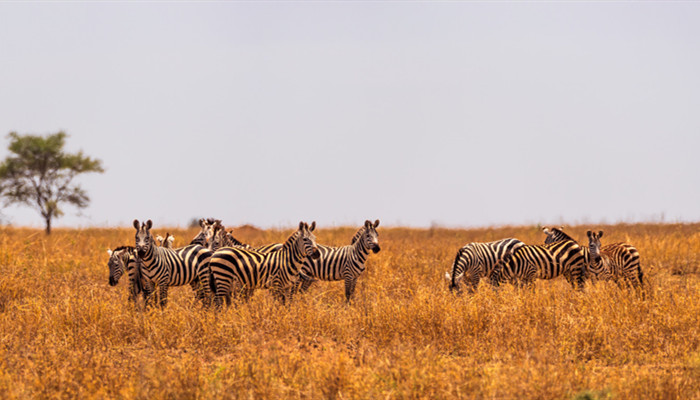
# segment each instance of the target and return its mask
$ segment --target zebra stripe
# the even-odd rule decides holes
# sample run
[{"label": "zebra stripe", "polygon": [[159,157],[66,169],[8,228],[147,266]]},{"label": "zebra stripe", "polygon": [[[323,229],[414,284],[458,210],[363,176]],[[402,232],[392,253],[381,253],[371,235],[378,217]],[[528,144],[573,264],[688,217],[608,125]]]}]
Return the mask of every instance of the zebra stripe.
[{"label": "zebra stripe", "polygon": [[640,263],[638,250],[631,245],[624,243],[618,243],[601,246],[600,238],[604,235],[602,230],[597,233],[591,231],[587,231],[587,235],[589,239],[590,265],[594,266],[598,264],[607,265],[612,279],[619,285],[622,279],[628,284],[635,288],[640,288],[643,284],[643,274]]},{"label": "zebra stripe", "polygon": [[280,243],[276,243],[255,247],[244,243],[240,241],[233,236],[232,231],[226,231],[222,225],[216,227],[211,243],[212,243],[211,248],[214,251],[224,247],[238,247],[263,253],[267,253],[281,249],[283,245]]},{"label": "zebra stripe", "polygon": [[247,299],[255,288],[269,288],[273,291],[273,295],[284,302],[285,298],[285,292],[292,284],[296,283],[305,258],[309,257],[318,258],[319,252],[312,232],[315,228],[315,221],[310,225],[300,221],[299,228],[284,243],[280,250],[264,254],[260,252],[240,247],[223,247],[213,253],[209,265],[216,283],[216,306],[221,306],[223,299],[230,305],[230,297],[233,292],[236,296],[240,290]]},{"label": "zebra stripe", "polygon": [[364,226],[359,229],[353,237],[351,246],[335,247],[317,245],[321,256],[317,259],[306,259],[302,270],[300,291],[306,291],[315,280],[333,281],[344,280],[346,301],[350,301],[355,289],[357,280],[364,271],[366,259],[370,252],[378,253],[380,249],[376,228],[380,224],[378,219],[374,223],[366,219]]},{"label": "zebra stripe", "polygon": [[210,218],[205,219],[202,217],[199,221],[200,228],[200,232],[194,237],[190,243],[191,246],[196,244],[208,248],[211,246],[212,241],[215,231],[216,227],[221,224],[221,220]]},{"label": "zebra stripe", "polygon": [[208,265],[212,252],[199,245],[192,245],[177,249],[172,249],[155,246],[150,230],[153,222],[149,220],[139,227],[139,221],[135,219],[133,224],[136,230],[135,239],[135,246],[138,256],[142,261],[142,272],[144,277],[158,287],[159,305],[163,308],[167,303],[167,294],[169,286],[181,286],[189,283],[197,293],[197,297],[206,305],[210,295],[210,275]]},{"label": "zebra stripe", "polygon": [[[592,278],[596,280],[612,280],[619,284],[621,278],[634,287],[643,285],[643,274],[640,263],[639,253],[635,247],[626,243],[617,243],[601,246],[600,239],[603,234],[603,230],[596,233],[588,231],[589,247],[582,247],[584,252],[587,278]],[[553,229],[542,228],[546,235],[545,243],[550,243],[558,240],[573,239],[560,228],[551,228]]]},{"label": "zebra stripe", "polygon": [[508,238],[497,241],[482,243],[475,242],[467,244],[459,249],[455,258],[452,269],[452,273],[446,273],[446,277],[450,283],[450,290],[462,290],[460,285],[464,280],[469,292],[473,292],[477,287],[482,278],[490,276],[495,266],[525,244],[520,240],[513,238]]},{"label": "zebra stripe", "polygon": [[582,288],[585,271],[583,248],[575,241],[569,239],[543,245],[524,245],[519,248],[509,257],[498,263],[491,276],[492,282],[497,285],[502,282],[509,281],[520,284],[531,284],[535,278],[544,279],[552,279],[562,275],[571,283],[574,288]]},{"label": "zebra stripe", "polygon": [[122,275],[127,272],[129,284],[129,295],[128,300],[131,302],[136,302],[137,296],[141,293],[145,301],[153,292],[153,287],[151,283],[142,278],[140,260],[136,257],[134,247],[128,246],[120,246],[113,250],[108,250],[109,258],[108,262],[109,274],[109,285],[113,286],[117,285]]}]

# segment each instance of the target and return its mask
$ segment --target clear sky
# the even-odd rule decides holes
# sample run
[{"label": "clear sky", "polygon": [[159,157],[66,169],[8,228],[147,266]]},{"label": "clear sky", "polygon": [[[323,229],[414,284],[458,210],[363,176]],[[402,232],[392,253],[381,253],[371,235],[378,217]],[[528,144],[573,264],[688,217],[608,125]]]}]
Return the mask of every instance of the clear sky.
[{"label": "clear sky", "polygon": [[[631,222],[642,221],[700,221],[700,3],[692,2],[121,2],[0,2],[0,158],[7,157],[8,132],[47,134],[63,130],[69,134],[67,149],[102,159],[107,172],[77,178],[91,196],[91,205],[80,212],[70,206],[54,226],[130,226],[132,219],[153,219],[156,226],[185,226],[193,217],[216,216],[230,226],[248,223],[263,227],[288,227],[302,220],[316,220],[320,226],[357,225],[368,219],[381,219],[384,225],[469,227],[507,224]],[[32,209],[12,207],[3,209],[4,218],[15,225],[42,226],[41,217]]]}]

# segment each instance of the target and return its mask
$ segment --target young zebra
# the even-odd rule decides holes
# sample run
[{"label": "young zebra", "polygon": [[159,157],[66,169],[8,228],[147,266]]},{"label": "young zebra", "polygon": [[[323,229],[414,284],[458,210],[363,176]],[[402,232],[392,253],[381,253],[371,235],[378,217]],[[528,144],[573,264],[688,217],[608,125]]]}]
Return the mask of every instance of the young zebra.
[{"label": "young zebra", "polygon": [[353,237],[351,246],[335,247],[317,245],[321,256],[317,259],[307,259],[302,269],[300,291],[306,291],[315,280],[334,281],[345,280],[345,300],[349,302],[354,292],[357,280],[365,269],[365,262],[370,252],[377,253],[381,250],[376,229],[380,223],[378,219],[374,223],[366,219],[364,224]]},{"label": "young zebra", "polygon": [[159,305],[164,308],[167,303],[168,287],[190,284],[197,293],[197,297],[207,306],[211,289],[210,271],[208,265],[212,252],[206,248],[199,245],[191,245],[175,250],[154,245],[154,239],[151,233],[152,221],[150,220],[140,225],[138,220],[134,220],[133,225],[136,230],[135,239],[135,248],[138,256],[142,261],[142,272],[144,277],[158,287]]},{"label": "young zebra", "polygon": [[590,261],[589,266],[594,269],[599,265],[603,265],[602,269],[606,269],[610,271],[611,278],[619,285],[622,279],[629,285],[636,289],[643,287],[643,274],[639,260],[639,254],[636,248],[625,243],[618,243],[606,245],[601,247],[600,239],[603,235],[603,230],[596,233],[589,230],[587,234],[589,241]]},{"label": "young zebra", "polygon": [[498,262],[508,257],[519,248],[526,244],[517,239],[511,238],[496,241],[483,243],[469,243],[459,249],[455,258],[452,269],[452,275],[448,271],[445,275],[450,284],[450,290],[461,290],[460,284],[466,276],[466,287],[470,293],[476,290],[481,278],[489,277]]},{"label": "young zebra", "polygon": [[[603,230],[596,233],[588,231],[587,235],[589,239],[589,247],[583,247],[585,258],[585,262],[587,278],[592,278],[596,280],[612,280],[619,284],[620,277],[635,287],[642,285],[643,279],[643,273],[641,269],[639,253],[635,247],[626,243],[618,243],[610,244],[601,247],[600,239],[603,234]],[[546,235],[545,243],[550,243],[560,240],[573,239],[560,228],[552,228],[551,230],[545,227],[543,230]],[[604,255],[600,258],[597,254]]]},{"label": "young zebra", "polygon": [[491,276],[492,283],[496,285],[506,281],[528,285],[532,283],[535,278],[544,279],[551,279],[563,275],[571,283],[574,288],[582,288],[585,271],[583,248],[575,241],[569,239],[543,245],[524,245],[519,248],[510,256],[500,262],[495,266]]},{"label": "young zebra", "polygon": [[286,298],[285,293],[290,286],[296,283],[304,261],[308,257],[319,258],[319,251],[312,233],[315,228],[315,221],[310,225],[300,221],[299,228],[284,243],[282,249],[265,254],[260,252],[239,247],[223,247],[213,253],[209,265],[216,283],[216,305],[220,307],[224,299],[229,305],[232,292],[235,296],[241,291],[247,299],[255,288],[269,288],[273,291],[273,295],[284,302]]},{"label": "young zebra", "polygon": [[138,294],[142,294],[145,302],[153,292],[153,286],[150,282],[143,279],[141,272],[140,260],[136,256],[134,247],[128,246],[120,246],[113,250],[108,250],[109,258],[108,262],[109,274],[109,285],[113,286],[117,285],[122,275],[127,272],[129,284],[129,295],[128,300],[131,302],[136,302]]}]

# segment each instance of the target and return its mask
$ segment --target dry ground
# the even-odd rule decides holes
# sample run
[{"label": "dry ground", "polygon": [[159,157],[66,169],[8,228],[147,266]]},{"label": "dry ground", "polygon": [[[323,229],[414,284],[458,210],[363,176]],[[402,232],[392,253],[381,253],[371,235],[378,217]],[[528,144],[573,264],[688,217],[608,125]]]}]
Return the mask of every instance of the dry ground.
[{"label": "dry ground", "polygon": [[[116,288],[107,286],[106,248],[133,242],[133,229],[59,230],[47,238],[38,230],[0,228],[0,398],[423,398],[618,398],[699,399],[700,391],[700,224],[670,225],[643,224],[593,227],[605,230],[604,243],[627,241],[639,247],[648,284],[646,300],[606,283],[588,287],[582,292],[573,292],[562,279],[538,282],[533,290],[495,289],[483,284],[475,295],[454,297],[448,290],[444,277],[458,248],[467,242],[516,237],[528,243],[540,243],[545,236],[535,227],[462,230],[379,228],[382,251],[369,257],[367,272],[360,279],[353,305],[345,305],[342,283],[320,283],[285,307],[275,302],[267,291],[258,291],[249,302],[218,312],[200,310],[189,287],[171,289],[170,305],[164,310],[138,311],[128,304],[125,278]],[[258,245],[283,240],[289,232],[242,229],[236,235],[242,240]],[[340,245],[348,242],[355,229],[320,229],[316,231],[319,243]],[[174,230],[177,247],[195,236],[195,230]],[[568,231],[583,241],[587,226],[569,227]],[[156,225],[154,232],[166,233]]]}]

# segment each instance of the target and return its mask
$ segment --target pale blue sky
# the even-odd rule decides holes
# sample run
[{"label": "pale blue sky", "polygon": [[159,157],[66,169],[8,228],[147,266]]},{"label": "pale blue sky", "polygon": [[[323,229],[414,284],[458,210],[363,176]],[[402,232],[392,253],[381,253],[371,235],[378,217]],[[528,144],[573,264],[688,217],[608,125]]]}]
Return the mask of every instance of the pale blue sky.
[{"label": "pale blue sky", "polygon": [[[479,226],[509,224],[639,221],[700,221],[700,41],[700,3],[688,2],[210,2],[0,3],[0,158],[7,156],[7,132],[43,134],[64,130],[70,135],[68,147],[102,159],[107,172],[79,178],[93,200],[80,215],[71,207],[55,226],[129,226],[132,219],[153,219],[156,226],[185,226],[192,217],[217,216],[230,226],[249,223],[264,227],[288,227],[301,220],[316,220],[320,226],[356,225],[367,219],[381,219],[384,225],[429,226]],[[36,211],[13,207],[2,211],[13,225],[43,226]]]}]

